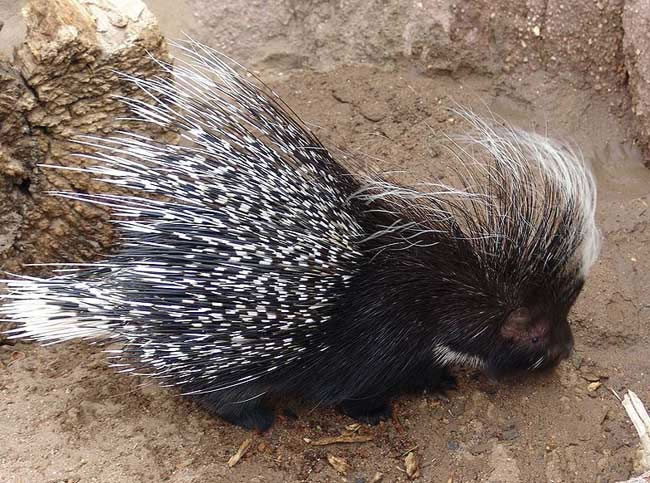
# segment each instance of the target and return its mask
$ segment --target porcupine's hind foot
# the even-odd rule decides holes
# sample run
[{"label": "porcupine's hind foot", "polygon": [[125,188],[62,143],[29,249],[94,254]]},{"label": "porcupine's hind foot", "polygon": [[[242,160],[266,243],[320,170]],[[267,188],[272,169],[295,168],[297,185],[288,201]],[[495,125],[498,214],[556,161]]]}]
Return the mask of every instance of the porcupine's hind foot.
[{"label": "porcupine's hind foot", "polygon": [[342,412],[360,422],[371,425],[375,425],[382,421],[390,419],[392,415],[392,410],[389,397],[384,396],[379,397],[363,398],[346,400],[341,403],[340,408]]},{"label": "porcupine's hind foot", "polygon": [[251,430],[255,430],[259,432],[265,432],[271,427],[275,419],[275,411],[258,399],[242,402],[229,402],[224,404],[222,397],[215,393],[196,396],[194,398],[210,412],[230,423]]}]

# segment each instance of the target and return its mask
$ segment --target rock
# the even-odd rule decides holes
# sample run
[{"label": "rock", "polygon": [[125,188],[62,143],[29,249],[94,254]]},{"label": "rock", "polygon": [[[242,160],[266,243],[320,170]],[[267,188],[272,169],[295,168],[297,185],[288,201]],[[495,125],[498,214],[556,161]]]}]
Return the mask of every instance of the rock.
[{"label": "rock", "polygon": [[[598,86],[607,93],[624,85],[623,55],[620,46],[622,37],[621,18],[624,0],[611,0],[598,4],[592,0],[516,0],[480,0],[469,2],[449,0],[371,0],[363,2],[288,2],[281,0],[270,0],[264,3],[265,8],[255,8],[246,0],[215,2],[211,0],[185,0],[186,19],[192,18],[190,11],[198,12],[191,22],[184,20],[182,27],[194,37],[224,51],[229,55],[254,68],[285,71],[298,68],[328,70],[344,64],[369,63],[392,69],[403,57],[412,66],[425,73],[445,72],[460,73],[471,71],[498,75],[504,72],[530,72],[540,70],[565,74],[577,86]],[[163,18],[163,0],[151,0],[152,9],[158,3]]]},{"label": "rock", "polygon": [[22,272],[24,264],[70,261],[87,261],[112,250],[115,240],[107,211],[100,207],[71,202],[45,195],[47,190],[98,191],[97,183],[85,174],[42,169],[39,164],[83,166],[87,161],[70,156],[71,152],[81,151],[83,147],[70,143],[70,137],[81,134],[104,134],[127,126],[116,119],[125,115],[126,109],[113,95],[142,96],[116,76],[115,70],[145,76],[166,75],[158,65],[147,57],[147,52],[164,59],[168,58],[166,45],[155,20],[141,1],[31,0],[23,10],[26,31],[11,60],[0,61],[0,261],[8,272]]},{"label": "rock", "polygon": [[625,4],[623,19],[624,36],[623,42],[625,57],[625,63],[629,78],[629,89],[632,99],[634,112],[636,116],[636,126],[637,136],[641,144],[646,150],[646,164],[650,167],[650,154],[648,150],[650,143],[650,37],[648,33],[650,29],[650,0],[628,0]]}]

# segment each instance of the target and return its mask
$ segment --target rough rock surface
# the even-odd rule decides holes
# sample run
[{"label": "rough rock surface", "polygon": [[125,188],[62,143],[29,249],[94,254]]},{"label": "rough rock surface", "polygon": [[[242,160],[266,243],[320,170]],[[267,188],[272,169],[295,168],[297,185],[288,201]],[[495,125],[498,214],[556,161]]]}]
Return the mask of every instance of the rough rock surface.
[{"label": "rough rock surface", "polygon": [[[188,19],[193,11],[194,18],[184,28],[193,35],[249,64],[287,70],[298,67],[329,69],[337,65],[362,62],[390,66],[403,57],[424,72],[432,73],[443,71],[458,73],[473,71],[495,74],[543,70],[567,77],[576,86],[608,90],[620,87],[624,80],[621,17],[624,0],[573,1],[559,0],[419,0],[387,0],[324,2],[316,0],[300,1],[269,0],[214,2],[210,0],[185,0],[178,4]],[[167,0],[148,0],[154,10]]]},{"label": "rough rock surface", "polygon": [[[639,143],[647,148],[650,143],[650,0],[628,0],[625,6],[623,18],[624,34],[624,46],[626,62],[629,76],[629,89],[633,103],[633,110],[636,116],[635,125]],[[650,156],[646,156],[646,164],[650,167]]]},{"label": "rough rock surface", "polygon": [[87,162],[69,155],[80,150],[80,146],[71,144],[70,140],[74,135],[107,133],[119,128],[122,123],[115,119],[125,112],[124,106],[111,96],[118,94],[137,94],[115,74],[115,70],[150,75],[161,71],[146,55],[147,50],[163,58],[167,55],[166,46],[155,19],[140,1],[116,1],[32,0],[25,8],[26,38],[14,53],[12,61],[1,61],[0,67],[0,265],[3,270],[25,273],[24,264],[86,260],[111,249],[114,239],[106,210],[85,204],[68,202],[46,195],[47,190],[94,191],[97,187],[89,177],[78,173],[42,168],[40,164],[79,165]]}]

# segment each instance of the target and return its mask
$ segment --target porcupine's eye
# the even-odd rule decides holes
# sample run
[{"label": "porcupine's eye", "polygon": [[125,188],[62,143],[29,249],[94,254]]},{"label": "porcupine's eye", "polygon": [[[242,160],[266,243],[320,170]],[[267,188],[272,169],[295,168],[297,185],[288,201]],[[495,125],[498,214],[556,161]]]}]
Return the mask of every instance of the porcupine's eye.
[{"label": "porcupine's eye", "polygon": [[538,316],[534,317],[529,309],[521,307],[513,311],[507,318],[501,329],[501,335],[507,340],[519,347],[526,347],[536,351],[541,349],[543,344],[547,341],[549,329],[551,324],[546,318]]}]

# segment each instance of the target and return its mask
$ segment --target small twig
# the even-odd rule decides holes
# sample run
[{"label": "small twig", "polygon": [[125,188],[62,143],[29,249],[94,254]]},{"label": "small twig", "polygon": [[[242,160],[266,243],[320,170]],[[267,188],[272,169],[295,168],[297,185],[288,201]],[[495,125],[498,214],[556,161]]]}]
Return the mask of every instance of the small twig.
[{"label": "small twig", "polygon": [[363,443],[372,441],[374,438],[373,436],[369,436],[349,434],[343,434],[343,435],[332,437],[326,437],[315,441],[311,441],[311,444],[315,446],[324,446],[333,444],[344,443]]},{"label": "small twig", "polygon": [[421,468],[422,469],[424,469],[434,464],[437,460],[435,457],[428,462],[422,465]]},{"label": "small twig", "polygon": [[642,402],[634,392],[629,389],[627,393],[624,397],[622,403],[640,438],[644,456],[644,461],[645,465],[650,467],[650,417]]},{"label": "small twig", "polygon": [[628,390],[621,402],[636,430],[640,439],[640,459],[641,467],[645,469],[650,469],[650,417],[643,403],[633,391]]},{"label": "small twig", "polygon": [[238,463],[247,451],[252,443],[253,439],[248,437],[245,441],[243,441],[238,450],[228,461],[228,466],[232,468]]},{"label": "small twig", "polygon": [[401,457],[403,457],[407,455],[407,454],[416,450],[417,448],[418,450],[418,445],[415,445],[415,446],[405,451],[401,454]]}]

